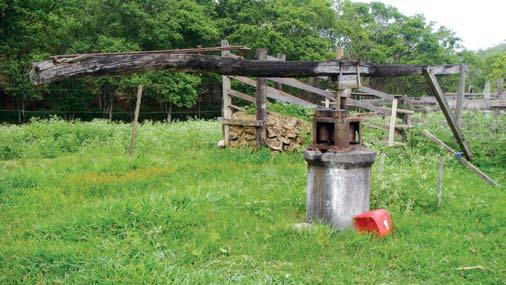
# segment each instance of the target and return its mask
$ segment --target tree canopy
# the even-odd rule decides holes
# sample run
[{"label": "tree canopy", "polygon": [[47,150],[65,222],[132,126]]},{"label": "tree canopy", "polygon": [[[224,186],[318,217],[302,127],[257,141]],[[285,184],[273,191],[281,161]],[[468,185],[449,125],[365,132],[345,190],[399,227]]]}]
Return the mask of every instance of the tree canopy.
[{"label": "tree canopy", "polygon": [[[84,79],[71,83],[65,82],[43,88],[33,88],[27,79],[31,62],[56,54],[147,50],[215,46],[219,44],[220,39],[228,39],[230,43],[246,45],[254,49],[260,47],[268,48],[270,54],[285,53],[288,60],[324,60],[333,58],[336,45],[344,47],[348,58],[368,60],[379,63],[412,63],[417,64],[470,63],[481,71],[472,73],[476,82],[503,77],[505,72],[505,54],[504,49],[485,59],[477,54],[464,49],[459,38],[450,30],[427,21],[422,15],[410,16],[403,15],[394,7],[377,2],[368,3],[357,3],[346,0],[133,0],[57,0],[0,0],[0,87],[4,94],[15,97],[18,103],[33,102],[69,86],[84,94],[97,94],[104,97],[104,102],[125,94],[134,94],[135,86],[139,82],[146,84],[146,94],[162,104],[173,104],[179,106],[189,106],[193,104],[202,82],[211,82],[217,78],[209,75],[180,74],[176,72],[155,72],[130,76]],[[404,85],[409,89],[411,83],[407,80]]]}]

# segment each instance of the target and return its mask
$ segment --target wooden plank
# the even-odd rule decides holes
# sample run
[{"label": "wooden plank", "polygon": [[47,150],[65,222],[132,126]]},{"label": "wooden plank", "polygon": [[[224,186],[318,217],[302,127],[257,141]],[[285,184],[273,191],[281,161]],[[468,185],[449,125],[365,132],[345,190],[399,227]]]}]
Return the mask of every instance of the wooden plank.
[{"label": "wooden plank", "polygon": [[234,105],[229,105],[229,108],[232,110],[240,111],[244,111],[245,109],[242,107]]},{"label": "wooden plank", "polygon": [[139,114],[140,110],[141,100],[143,90],[143,86],[139,85],[137,90],[136,99],[136,104],[134,113],[134,117],[132,123],[132,127],[130,144],[129,149],[129,155],[131,156],[135,155],[136,147],[137,130]]},{"label": "wooden plank", "polygon": [[[354,107],[363,108],[369,110],[374,111],[385,116],[389,116],[391,113],[391,108],[382,107],[374,105],[369,102],[361,102],[367,100],[361,100],[347,99],[347,106]],[[413,114],[416,112],[409,110],[401,109],[397,108],[397,113],[408,114]]]},{"label": "wooden plank", "polygon": [[59,55],[51,56],[50,58],[57,61],[60,60],[67,60],[73,58],[82,57],[83,55],[90,56],[98,56],[121,55],[127,55],[146,54],[169,53],[191,53],[214,52],[220,51],[241,50],[249,50],[251,49],[243,45],[233,46],[228,46],[230,45],[224,46],[223,45],[219,47],[203,47],[183,49],[162,50],[148,51],[136,51],[124,52],[102,53],[76,54]]},{"label": "wooden plank", "polygon": [[423,135],[437,144],[439,144],[442,148],[455,157],[461,163],[467,168],[471,171],[478,175],[481,178],[488,183],[497,187],[501,186],[495,181],[488,176],[475,166],[464,158],[458,156],[456,152],[442,141],[427,130],[423,130]]},{"label": "wooden plank", "polygon": [[299,89],[319,95],[329,99],[335,101],[336,95],[335,93],[318,88],[317,88],[293,78],[286,78],[272,77],[267,78],[267,79],[277,83],[285,85]]},{"label": "wooden plank", "polygon": [[397,116],[397,109],[398,101],[397,99],[393,99],[392,104],[391,114],[389,131],[388,142],[388,146],[392,147],[394,146],[395,128]]},{"label": "wooden plank", "polygon": [[247,94],[234,90],[230,89],[228,92],[229,95],[252,103],[256,103],[255,97],[247,95]]},{"label": "wooden plank", "polygon": [[466,73],[466,65],[462,64],[460,66],[460,75],[459,79],[458,92],[456,98],[456,103],[455,114],[456,124],[457,128],[461,129],[462,121],[462,117],[464,98],[465,87]]},{"label": "wooden plank", "polygon": [[394,96],[377,90],[368,87],[362,86],[358,89],[358,90],[367,94],[370,94],[385,100],[387,100],[390,102],[395,98]]},{"label": "wooden plank", "polygon": [[[316,108],[317,105],[304,100],[282,91],[276,89],[271,87],[267,87],[267,97],[283,102],[295,104],[303,107],[312,108]],[[238,76],[231,77],[232,78],[253,87],[256,87],[256,82],[248,77]]]},{"label": "wooden plank", "polygon": [[[449,75],[460,74],[461,66],[460,64],[448,64],[446,65],[438,65],[427,67],[430,68],[432,70],[433,74],[438,75]],[[465,65],[465,68],[467,68],[467,65]]]},{"label": "wooden plank", "polygon": [[224,125],[237,125],[244,126],[259,127],[264,126],[264,122],[259,120],[251,120],[231,119],[227,119],[219,116],[218,121]]},{"label": "wooden plank", "polygon": [[[232,103],[232,99],[229,95],[229,90],[231,90],[231,84],[229,76],[222,76],[222,116],[227,119],[232,118],[232,111],[229,107]],[[225,146],[229,146],[230,141],[229,139],[230,129],[228,125],[223,125],[222,129]],[[228,40],[221,40],[221,47],[225,48],[229,46]],[[227,50],[223,50],[221,53],[224,58],[230,55],[230,52]]]},{"label": "wooden plank", "polygon": [[456,125],[453,117],[451,113],[450,114],[450,109],[448,103],[440,86],[435,76],[430,69],[426,69],[425,74],[428,80],[429,84],[444,115],[451,129],[454,136],[462,150],[467,159],[471,161],[472,159],[472,154],[470,149],[460,129]]},{"label": "wooden plank", "polygon": [[[256,117],[257,121],[261,121],[265,123],[267,120],[267,83],[265,77],[256,77]],[[266,130],[263,124],[260,126],[256,127],[256,148],[259,149],[266,145]],[[267,60],[267,49],[259,48],[256,52],[256,56],[258,60],[265,61]]]}]

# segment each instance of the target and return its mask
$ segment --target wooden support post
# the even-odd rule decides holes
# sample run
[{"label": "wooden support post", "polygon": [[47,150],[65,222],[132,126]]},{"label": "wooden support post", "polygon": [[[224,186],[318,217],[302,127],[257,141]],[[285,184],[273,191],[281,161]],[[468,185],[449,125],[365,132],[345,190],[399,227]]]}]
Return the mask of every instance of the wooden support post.
[{"label": "wooden support post", "polygon": [[[286,55],[281,53],[278,53],[277,57],[279,60],[280,61],[285,61],[286,59]],[[274,88],[279,89],[277,90],[281,90],[283,89],[282,86],[283,86],[282,84],[278,82],[274,82]]]},{"label": "wooden support post", "polygon": [[491,86],[490,81],[486,81],[484,87],[483,92],[483,96],[484,100],[488,100],[490,99],[491,91]]},{"label": "wooden support post", "polygon": [[450,111],[449,105],[445,97],[444,93],[439,84],[435,76],[428,67],[424,71],[425,75],[427,78],[431,88],[442,111],[448,123],[451,130],[461,149],[468,160],[472,161],[472,154],[470,149],[461,131],[461,129],[456,126],[454,119]]},{"label": "wooden support post", "polygon": [[[256,148],[259,149],[265,145],[266,133],[265,125],[267,118],[267,87],[266,78],[262,77],[258,77],[256,80],[256,120],[264,122],[264,125],[256,127]],[[258,60],[267,60],[267,49],[257,49],[256,56]]]},{"label": "wooden support post", "polygon": [[471,171],[478,175],[481,179],[494,186],[499,187],[499,184],[492,179],[475,166],[464,158],[461,157],[451,148],[438,138],[432,134],[427,130],[424,130],[423,133],[424,136],[443,147],[443,149],[452,155],[456,157],[458,161]]},{"label": "wooden support post", "polygon": [[466,77],[467,67],[465,64],[461,64],[460,67],[460,74],[458,90],[456,98],[456,107],[455,114],[456,126],[457,128],[461,129],[462,121],[462,113],[464,100],[465,84]]},{"label": "wooden support post", "polygon": [[132,123],[131,138],[129,150],[129,155],[131,156],[135,155],[136,147],[137,128],[140,109],[142,92],[143,92],[143,86],[139,85],[137,90],[136,103],[134,114],[134,117]]},{"label": "wooden support post", "polygon": [[444,159],[441,155],[441,157],[439,157],[438,170],[437,186],[436,203],[436,207],[439,208],[441,203],[442,193],[442,188],[443,170],[443,165]]},{"label": "wooden support post", "polygon": [[[222,117],[226,119],[231,119],[233,112],[229,106],[232,104],[232,97],[228,94],[231,89],[231,84],[229,76],[222,76]],[[229,125],[222,125],[223,135],[223,139],[225,146],[229,146],[230,141],[229,140],[229,135],[230,129]],[[221,47],[228,47],[229,45],[228,40],[221,40]],[[227,50],[223,50],[221,53],[222,57],[226,57],[231,53]]]},{"label": "wooden support post", "polygon": [[344,48],[340,47],[336,47],[336,59],[338,60],[342,60],[344,56]]},{"label": "wooden support post", "polygon": [[392,109],[391,114],[389,131],[388,140],[388,145],[389,147],[393,147],[395,144],[394,145],[395,128],[397,116],[397,110],[398,100],[394,98],[392,102]]},{"label": "wooden support post", "polygon": [[499,97],[505,96],[504,95],[504,79],[502,78],[497,80],[497,93]]}]

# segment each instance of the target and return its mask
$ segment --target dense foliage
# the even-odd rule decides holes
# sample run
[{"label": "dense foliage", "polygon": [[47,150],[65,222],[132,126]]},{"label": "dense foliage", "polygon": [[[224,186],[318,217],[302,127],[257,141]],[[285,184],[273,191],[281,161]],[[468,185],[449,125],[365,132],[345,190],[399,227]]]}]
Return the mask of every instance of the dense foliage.
[{"label": "dense foliage", "polygon": [[[191,106],[207,83],[218,82],[216,77],[206,75],[157,72],[129,76],[73,80],[36,88],[29,84],[27,73],[30,68],[30,63],[57,54],[165,49],[218,45],[220,40],[226,38],[232,43],[243,44],[253,48],[262,47],[268,48],[271,54],[285,53],[288,60],[321,60],[334,58],[334,46],[344,46],[348,58],[369,60],[380,63],[417,63],[422,64],[467,62],[473,64],[472,83],[482,84],[484,80],[504,77],[505,67],[505,52],[500,49],[495,50],[493,55],[486,58],[462,49],[460,40],[453,32],[444,27],[437,27],[420,15],[409,17],[400,13],[396,8],[379,3],[355,3],[348,0],[171,0],[135,0],[131,1],[113,0],[26,0],[22,1],[0,0],[0,89],[2,93],[15,99],[17,109],[24,109],[27,104],[42,100],[49,101],[53,108],[65,110],[95,106],[100,110],[112,110],[112,102],[132,99],[137,84],[144,83],[148,95],[169,110],[173,106]],[[379,80],[371,83],[394,93],[425,94],[418,78],[408,78],[391,83],[387,80]],[[52,97],[59,94],[65,99],[50,101]]]}]

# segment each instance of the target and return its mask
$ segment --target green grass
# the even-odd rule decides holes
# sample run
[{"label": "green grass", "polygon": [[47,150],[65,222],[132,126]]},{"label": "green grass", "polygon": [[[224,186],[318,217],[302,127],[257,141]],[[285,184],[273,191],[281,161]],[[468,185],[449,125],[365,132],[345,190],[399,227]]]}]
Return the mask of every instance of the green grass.
[{"label": "green grass", "polygon": [[[388,149],[373,142],[374,132],[369,132],[370,146],[388,154],[384,177],[378,177],[376,164],[372,171],[372,207],[385,207],[391,211],[395,229],[393,235],[382,239],[349,231],[337,232],[324,225],[317,225],[313,230],[297,232],[291,226],[305,220],[306,166],[301,153],[273,154],[266,150],[255,152],[245,149],[218,149],[215,144],[220,140],[221,128],[217,122],[193,121],[170,124],[143,124],[139,130],[138,155],[134,158],[128,158],[129,125],[101,122],[69,124],[58,120],[36,121],[29,125],[0,127],[0,202],[0,284],[25,283],[67,284],[154,283],[276,283],[291,284],[380,283],[395,284],[418,283],[475,283],[502,284],[506,278],[506,199],[505,188],[498,189],[488,186],[449,157],[446,157],[442,208],[434,207],[438,150],[423,145],[422,139],[414,140],[418,148]],[[486,170],[502,184],[506,184],[505,168],[491,165]],[[458,270],[456,268],[481,265],[484,270]]]}]

